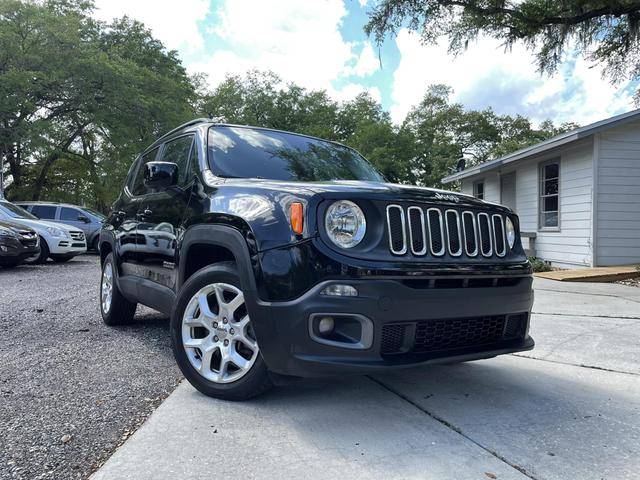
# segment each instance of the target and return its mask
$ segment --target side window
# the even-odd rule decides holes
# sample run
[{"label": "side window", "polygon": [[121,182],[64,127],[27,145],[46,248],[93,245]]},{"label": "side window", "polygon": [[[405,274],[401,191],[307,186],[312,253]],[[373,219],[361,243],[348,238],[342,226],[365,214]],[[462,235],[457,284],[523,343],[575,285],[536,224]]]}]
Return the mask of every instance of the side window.
[{"label": "side window", "polygon": [[142,195],[146,193],[146,190],[144,184],[144,177],[145,165],[149,162],[155,160],[158,150],[158,146],[152,150],[144,155],[139,161],[139,163],[133,184],[131,189],[132,195]]},{"label": "side window", "polygon": [[559,184],[560,166],[559,161],[555,160],[541,165],[540,170],[540,197],[539,201],[540,219],[539,224],[541,229],[555,229],[559,228]]},{"label": "side window", "polygon": [[479,199],[484,199],[484,181],[482,180],[474,182],[473,187],[473,196]]},{"label": "side window", "polygon": [[45,205],[34,205],[32,209],[32,213],[36,216],[41,219],[55,219],[55,215],[57,207],[53,206]]},{"label": "side window", "polygon": [[175,163],[178,167],[178,185],[184,185],[187,183],[189,171],[189,158],[194,137],[190,135],[175,139],[166,143],[163,152],[161,160],[163,161]]},{"label": "side window", "polygon": [[80,211],[76,209],[66,207],[62,207],[61,209],[60,216],[60,220],[63,221],[78,221],[78,217],[82,214],[81,213]]}]

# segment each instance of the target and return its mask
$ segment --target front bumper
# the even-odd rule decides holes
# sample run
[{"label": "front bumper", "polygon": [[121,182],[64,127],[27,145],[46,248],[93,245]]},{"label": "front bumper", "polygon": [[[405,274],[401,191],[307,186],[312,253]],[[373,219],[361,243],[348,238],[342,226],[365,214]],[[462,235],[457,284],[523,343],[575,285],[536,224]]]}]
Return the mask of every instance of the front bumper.
[{"label": "front bumper", "polygon": [[[265,362],[271,371],[281,374],[306,377],[353,373],[364,373],[387,368],[422,364],[454,362],[492,357],[501,354],[533,349],[534,341],[528,334],[529,318],[533,301],[532,276],[513,277],[507,282],[470,283],[461,277],[449,277],[441,283],[436,280],[422,285],[399,279],[371,278],[360,280],[350,279],[322,282],[295,300],[283,302],[264,302],[251,295],[247,296],[247,304]],[[346,348],[317,342],[310,330],[310,318],[319,315],[358,315],[370,320],[372,337],[366,348]],[[494,322],[508,322],[512,315],[522,324],[517,334],[508,337],[482,336],[484,322],[490,322],[494,330],[502,328]],[[323,288],[332,283],[345,283],[356,287],[359,295],[355,297],[331,297],[320,294]],[[447,342],[447,334],[460,336],[459,327],[471,329],[472,323],[479,330],[477,335],[471,330],[460,338],[469,338],[471,343]],[[390,330],[402,331],[403,340],[390,348],[389,335]],[[433,335],[439,327],[440,343],[424,344],[425,336]]]},{"label": "front bumper", "polygon": [[7,262],[13,263],[27,258],[36,255],[40,249],[37,237],[34,239],[29,238],[22,241],[20,237],[0,236],[0,263]]},{"label": "front bumper", "polygon": [[53,255],[70,256],[74,256],[86,253],[87,249],[86,241],[84,238],[80,239],[62,238],[57,237],[52,239],[48,246],[51,254]]}]

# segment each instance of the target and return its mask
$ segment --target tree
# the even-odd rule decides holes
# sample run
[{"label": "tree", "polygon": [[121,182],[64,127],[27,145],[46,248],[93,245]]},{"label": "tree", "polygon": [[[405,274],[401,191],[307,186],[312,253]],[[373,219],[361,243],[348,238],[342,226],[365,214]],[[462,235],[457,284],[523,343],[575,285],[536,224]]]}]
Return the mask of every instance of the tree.
[{"label": "tree", "polygon": [[613,81],[640,77],[640,29],[640,1],[628,0],[504,0],[379,0],[369,14],[369,20],[365,27],[366,33],[374,35],[378,42],[382,42],[387,35],[394,34],[403,26],[420,33],[425,42],[430,43],[443,36],[449,37],[450,52],[455,53],[465,49],[470,41],[482,34],[501,40],[507,48],[519,42],[535,51],[541,71],[554,72],[567,50],[574,49],[589,60],[603,65],[605,72]]},{"label": "tree", "polygon": [[539,129],[535,129],[529,120],[521,116],[499,116],[491,109],[479,110],[465,110],[461,104],[451,103],[450,98],[452,90],[444,85],[432,85],[428,89],[422,101],[409,112],[403,124],[403,130],[411,132],[414,139],[414,156],[411,161],[411,175],[406,177],[421,185],[441,187],[441,179],[454,171],[460,159],[464,159],[467,167],[489,160],[541,141],[562,132],[577,127],[571,123],[556,128],[551,121],[544,122]]},{"label": "tree", "polygon": [[8,165],[12,182],[7,191],[11,198],[62,198],[104,207],[112,201],[135,154],[152,142],[159,134],[192,117],[196,91],[175,52],[168,52],[141,23],[124,18],[107,25],[93,20],[90,16],[93,3],[52,0],[37,3],[3,0],[0,4],[0,154]]}]

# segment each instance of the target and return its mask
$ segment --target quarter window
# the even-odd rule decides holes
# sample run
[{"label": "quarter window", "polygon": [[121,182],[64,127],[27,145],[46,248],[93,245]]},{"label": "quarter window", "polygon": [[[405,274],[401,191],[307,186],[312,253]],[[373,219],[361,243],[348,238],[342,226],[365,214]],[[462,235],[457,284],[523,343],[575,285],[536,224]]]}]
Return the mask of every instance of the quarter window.
[{"label": "quarter window", "polygon": [[189,156],[193,140],[193,136],[189,135],[171,141],[165,144],[162,156],[162,161],[171,162],[177,164],[178,168],[178,185],[185,185],[188,179],[189,161]]},{"label": "quarter window", "polygon": [[540,188],[540,228],[559,228],[559,177],[560,165],[558,161],[554,161],[541,165],[540,176],[541,181]]},{"label": "quarter window", "polygon": [[473,183],[473,196],[479,199],[484,199],[484,181],[478,181]]}]

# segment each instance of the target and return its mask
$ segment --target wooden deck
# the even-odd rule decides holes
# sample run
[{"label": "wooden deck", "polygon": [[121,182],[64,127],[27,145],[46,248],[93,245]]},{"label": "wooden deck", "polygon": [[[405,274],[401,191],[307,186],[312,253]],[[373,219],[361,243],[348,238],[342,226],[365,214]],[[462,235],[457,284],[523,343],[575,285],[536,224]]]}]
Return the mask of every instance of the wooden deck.
[{"label": "wooden deck", "polygon": [[637,265],[628,265],[624,266],[599,267],[583,269],[567,270],[562,270],[547,272],[534,273],[534,276],[542,278],[560,281],[575,282],[610,282],[638,277],[640,276],[640,272]]}]

